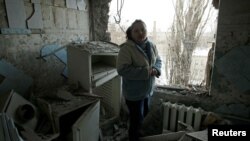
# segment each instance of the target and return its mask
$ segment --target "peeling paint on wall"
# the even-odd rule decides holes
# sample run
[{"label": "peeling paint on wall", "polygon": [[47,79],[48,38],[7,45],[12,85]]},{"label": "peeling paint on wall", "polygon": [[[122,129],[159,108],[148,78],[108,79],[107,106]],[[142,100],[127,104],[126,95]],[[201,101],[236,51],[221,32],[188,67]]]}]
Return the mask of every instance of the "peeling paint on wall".
[{"label": "peeling paint on wall", "polygon": [[[25,73],[33,78],[34,82],[33,91],[38,92],[45,90],[43,89],[48,89],[62,85],[64,82],[64,78],[60,74],[64,67],[62,63],[53,56],[48,57],[49,61],[45,62],[41,60],[35,58],[39,56],[40,50],[44,45],[49,44],[57,44],[63,46],[71,42],[84,42],[90,40],[90,27],[89,10],[67,9],[65,1],[57,0],[41,0],[41,8],[42,12],[43,28],[39,34],[20,35],[14,34],[10,35],[6,35],[0,34],[0,57],[5,59],[19,69],[23,70]],[[95,21],[95,33],[97,37],[96,40],[103,40],[110,41],[107,33],[106,34],[108,20],[109,4],[110,0],[96,0],[94,1],[90,0],[95,4],[92,10],[95,16],[91,17]],[[0,0],[0,28],[8,28],[7,15],[5,9],[4,0]],[[26,14],[29,17],[32,13],[32,4],[29,0],[25,0],[24,2]]]}]

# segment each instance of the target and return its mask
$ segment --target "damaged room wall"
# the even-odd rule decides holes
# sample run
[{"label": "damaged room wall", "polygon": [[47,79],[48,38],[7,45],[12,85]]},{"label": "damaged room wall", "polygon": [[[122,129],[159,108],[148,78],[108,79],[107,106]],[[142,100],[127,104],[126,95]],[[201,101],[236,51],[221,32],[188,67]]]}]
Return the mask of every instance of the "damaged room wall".
[{"label": "damaged room wall", "polygon": [[217,101],[213,106],[216,112],[231,115],[248,119],[250,118],[250,57],[250,8],[249,10],[250,1],[248,0],[234,1],[236,0],[221,0],[220,2],[218,23],[218,27],[216,41],[216,46],[214,62],[214,68],[212,76],[211,90],[210,93],[213,99]]},{"label": "damaged room wall", "polygon": [[92,40],[110,41],[111,39],[110,35],[107,31],[108,27],[108,23],[109,15],[108,16],[109,10],[109,3],[112,1],[110,0],[91,0],[90,7],[91,11],[94,11],[90,13],[90,16],[93,17],[91,21],[91,34]]},{"label": "damaged room wall", "polygon": [[[71,42],[82,42],[92,40],[90,33],[91,28],[90,24],[94,22],[93,26],[94,26],[95,39],[99,39],[108,40],[108,34],[106,33],[107,27],[109,4],[110,0],[95,0],[92,8],[90,8],[91,4],[86,0],[82,0],[81,3],[76,5],[73,1],[65,0],[38,0],[41,7],[41,28],[28,28],[27,23],[24,31],[15,30],[14,33],[0,34],[0,59],[5,59],[17,68],[33,78],[33,88],[35,92],[39,92],[48,89],[62,85],[65,79],[61,75],[65,65],[54,56],[49,56],[47,62],[42,59],[36,59],[39,57],[41,48],[45,45],[52,44],[56,44],[60,46],[63,46]],[[0,29],[11,29],[9,26],[6,4],[5,0],[0,0]],[[26,17],[26,21],[31,17],[34,10],[34,4],[38,1],[30,0],[23,0]],[[29,30],[32,33],[21,33]],[[93,10],[93,15],[89,13]]]}]

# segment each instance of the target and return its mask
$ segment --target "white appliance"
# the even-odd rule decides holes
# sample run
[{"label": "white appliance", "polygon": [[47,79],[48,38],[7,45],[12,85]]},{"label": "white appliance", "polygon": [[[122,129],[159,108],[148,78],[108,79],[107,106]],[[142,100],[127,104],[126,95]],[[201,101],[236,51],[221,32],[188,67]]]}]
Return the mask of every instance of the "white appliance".
[{"label": "white appliance", "polygon": [[110,42],[96,41],[85,42],[87,43],[77,44],[70,44],[67,46],[68,70],[69,83],[74,84],[81,86],[87,92],[91,93],[96,94],[103,97],[101,100],[101,104],[105,109],[106,113],[108,113],[110,117],[118,116],[120,111],[121,89],[121,79],[118,75],[116,68],[116,62],[119,49],[118,45]]}]

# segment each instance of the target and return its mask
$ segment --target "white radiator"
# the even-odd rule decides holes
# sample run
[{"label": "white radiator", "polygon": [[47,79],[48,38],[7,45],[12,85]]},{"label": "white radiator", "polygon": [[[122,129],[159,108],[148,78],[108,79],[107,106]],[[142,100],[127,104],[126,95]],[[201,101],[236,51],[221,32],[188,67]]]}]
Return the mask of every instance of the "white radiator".
[{"label": "white radiator", "polygon": [[193,127],[194,130],[196,131],[200,130],[202,115],[206,112],[200,108],[195,108],[191,106],[188,107],[184,105],[173,104],[169,102],[164,102],[163,105],[163,110],[164,108],[163,115],[163,130],[167,130],[175,132],[180,130],[180,128],[178,125],[178,121],[185,123]]}]

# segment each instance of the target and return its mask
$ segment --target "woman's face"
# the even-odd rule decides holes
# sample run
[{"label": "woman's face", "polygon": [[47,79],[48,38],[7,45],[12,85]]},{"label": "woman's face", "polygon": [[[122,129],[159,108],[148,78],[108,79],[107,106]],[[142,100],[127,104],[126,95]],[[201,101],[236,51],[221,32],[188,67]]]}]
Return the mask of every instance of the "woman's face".
[{"label": "woman's face", "polygon": [[143,42],[146,38],[147,34],[147,31],[144,23],[140,22],[136,23],[135,23],[132,28],[131,35],[133,39],[134,40],[139,43]]}]

